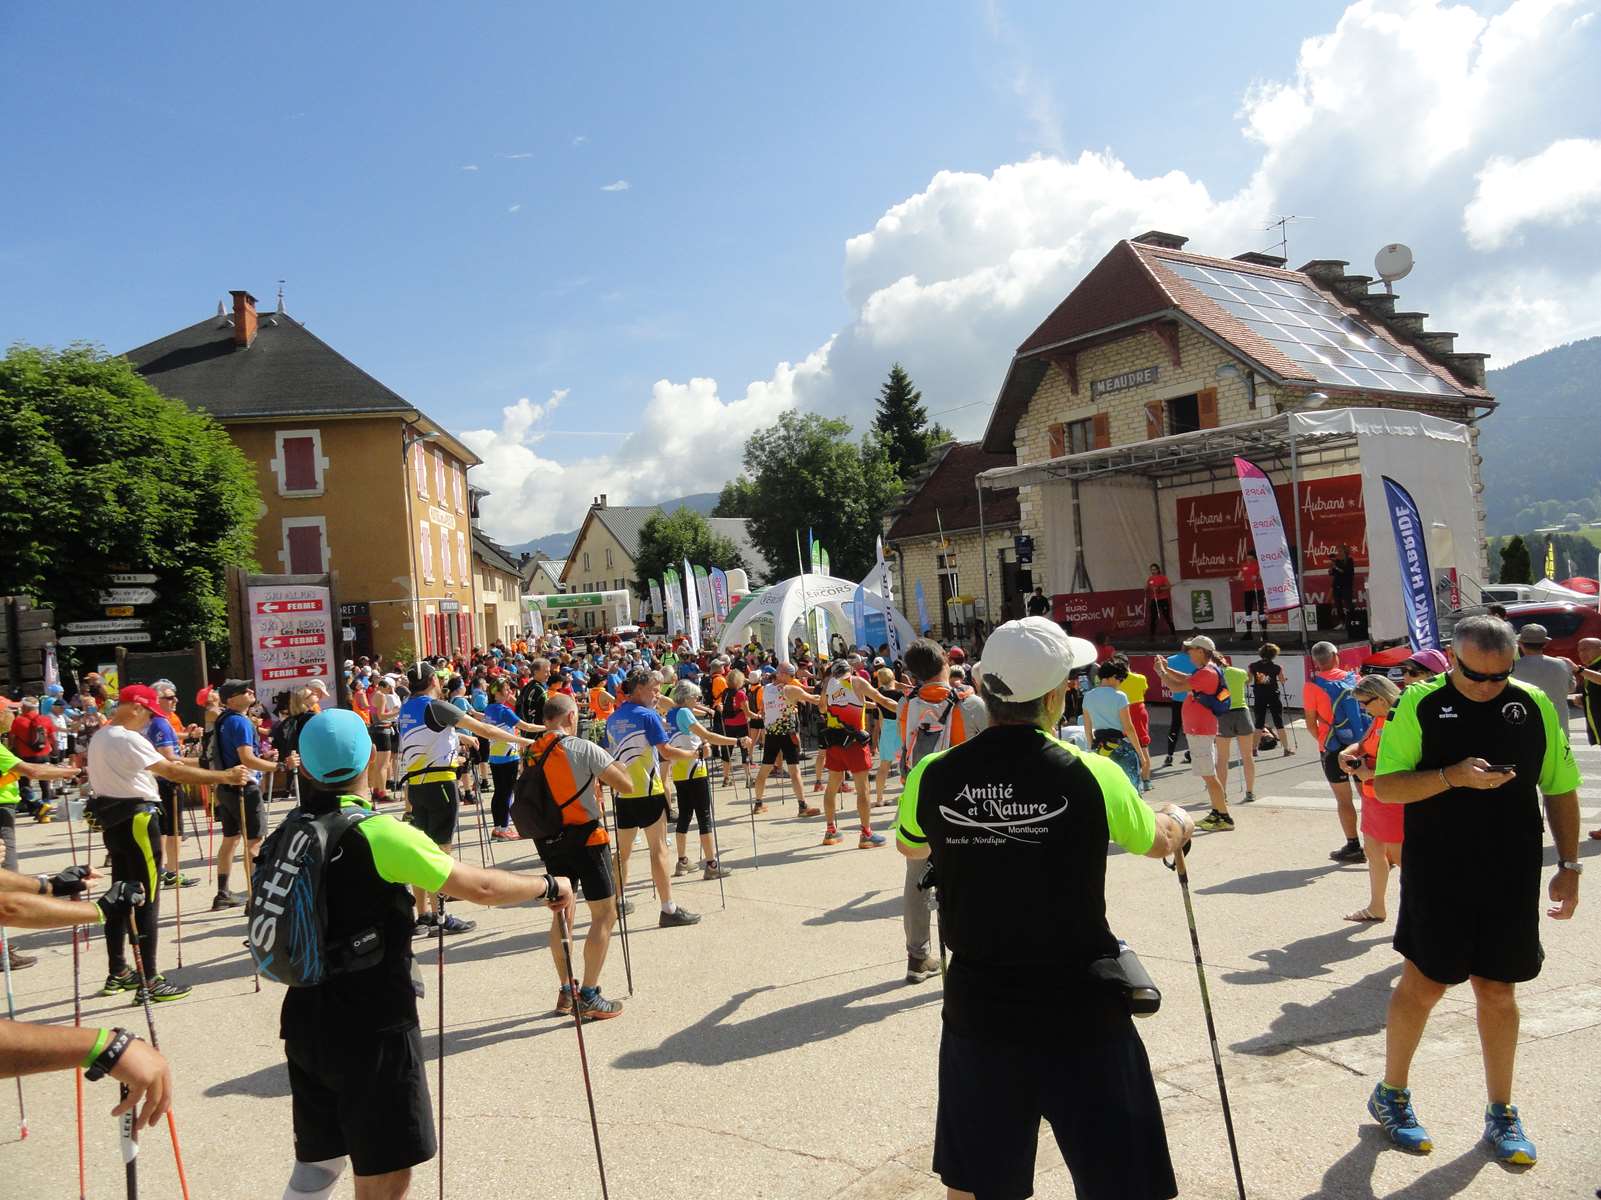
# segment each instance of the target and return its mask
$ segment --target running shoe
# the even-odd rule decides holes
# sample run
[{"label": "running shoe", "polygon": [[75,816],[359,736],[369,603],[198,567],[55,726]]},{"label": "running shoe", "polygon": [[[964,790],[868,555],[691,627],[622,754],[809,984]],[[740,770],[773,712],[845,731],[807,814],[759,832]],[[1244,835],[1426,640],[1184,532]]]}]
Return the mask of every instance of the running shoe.
[{"label": "running shoe", "polygon": [[938,960],[932,956],[926,957],[908,956],[906,973],[905,978],[908,983],[917,983],[922,982],[940,973],[940,966]]},{"label": "running shoe", "polygon": [[672,912],[661,912],[659,919],[659,927],[689,926],[699,923],[701,919],[699,915],[688,911],[681,906],[676,906]]},{"label": "running shoe", "polygon": [[724,867],[714,860],[703,863],[702,879],[708,881],[721,879],[729,877],[733,873],[731,869]]},{"label": "running shoe", "polygon": [[676,862],[673,873],[674,878],[682,877],[690,874],[692,869],[687,858],[681,856]]},{"label": "running shoe", "polygon": [[623,1007],[622,1002],[604,997],[597,986],[592,995],[586,994],[587,989],[581,990],[578,1000],[578,1013],[582,1021],[586,1022],[609,1019],[622,1015]]},{"label": "running shoe", "polygon": [[[813,817],[819,815],[821,810],[816,807],[802,804],[798,808],[797,817],[802,819]],[[757,812],[765,811],[765,807],[758,807]]]},{"label": "running shoe", "polygon": [[54,819],[54,806],[47,803],[42,803],[35,814],[36,823],[43,824],[48,823],[52,823]]},{"label": "running shoe", "polygon": [[196,886],[200,881],[196,878],[191,878],[170,870],[164,870],[161,874],[160,883],[165,887],[182,887],[186,888]]},{"label": "running shoe", "polygon": [[884,835],[864,829],[860,831],[858,845],[858,849],[868,849],[882,847],[886,842]]},{"label": "running shoe", "polygon": [[620,908],[621,915],[626,917],[634,914],[635,910],[635,906],[632,900],[625,898],[622,902]]},{"label": "running shoe", "polygon": [[1247,790],[1244,794],[1242,801],[1242,803],[1254,803],[1256,798],[1253,791]]},{"label": "running shoe", "polygon": [[1433,1148],[1433,1143],[1427,1132],[1418,1122],[1411,1102],[1409,1089],[1398,1089],[1379,1082],[1367,1102],[1367,1110],[1380,1124],[1387,1139],[1399,1148],[1415,1154],[1429,1154]]},{"label": "running shoe", "polygon": [[508,840],[510,841],[519,840],[518,836],[515,831],[508,827],[506,828],[496,827],[490,836],[494,840]]},{"label": "running shoe", "polygon": [[842,839],[837,829],[833,826],[829,826],[826,830],[821,843],[825,846],[838,845]]},{"label": "running shoe", "polygon": [[211,905],[211,911],[215,912],[243,906],[244,902],[243,897],[224,891],[218,891]]},{"label": "running shoe", "polygon": [[1209,832],[1220,832],[1231,831],[1235,830],[1235,824],[1231,816],[1226,813],[1213,809],[1203,819],[1195,824],[1196,829]]},{"label": "running shoe", "polygon": [[1173,766],[1173,755],[1169,754],[1165,758],[1162,765],[1165,768],[1169,768]]},{"label": "running shoe", "polygon": [[572,994],[570,985],[563,985],[559,987],[554,1010],[557,1015],[566,1016],[571,1014],[573,1006]]},{"label": "running shoe", "polygon": [[442,925],[444,932],[448,934],[459,934],[471,932],[476,928],[476,922],[471,920],[464,920],[452,915],[447,914],[444,919]]},{"label": "running shoe", "polygon": [[436,927],[436,919],[433,913],[429,912],[418,915],[415,922],[413,932],[413,937],[431,935]]},{"label": "running shoe", "polygon": [[126,991],[136,991],[139,986],[139,981],[135,972],[130,968],[125,968],[121,971],[116,973],[108,974],[104,985],[100,992],[101,996],[111,996]]},{"label": "running shoe", "polygon": [[1345,845],[1329,854],[1330,860],[1342,863],[1360,863],[1364,861],[1365,857],[1362,847],[1355,841],[1348,841]]},{"label": "running shoe", "polygon": [[188,996],[193,989],[189,986],[176,984],[168,982],[163,975],[158,975],[150,981],[147,998],[146,988],[137,987],[132,1002],[133,1007],[143,1005],[147,999],[154,1004],[178,1000]]},{"label": "running shoe", "polygon": [[1497,1161],[1511,1165],[1532,1166],[1537,1160],[1535,1145],[1526,1135],[1522,1126],[1517,1107],[1509,1104],[1490,1104],[1485,1111],[1485,1128],[1482,1140]]},{"label": "running shoe", "polygon": [[36,957],[18,953],[13,946],[9,952],[9,970],[21,970],[35,966],[37,962]]}]

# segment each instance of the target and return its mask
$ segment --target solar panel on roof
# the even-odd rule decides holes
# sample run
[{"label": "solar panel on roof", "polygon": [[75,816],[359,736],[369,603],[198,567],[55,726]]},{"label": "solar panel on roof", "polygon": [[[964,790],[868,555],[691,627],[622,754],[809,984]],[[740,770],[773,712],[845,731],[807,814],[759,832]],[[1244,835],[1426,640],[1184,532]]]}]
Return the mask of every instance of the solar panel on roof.
[{"label": "solar panel on roof", "polygon": [[1458,391],[1423,364],[1400,350],[1303,282],[1163,258],[1164,266],[1274,345],[1291,360],[1304,366],[1316,382],[1367,389],[1442,396],[1457,395]]}]

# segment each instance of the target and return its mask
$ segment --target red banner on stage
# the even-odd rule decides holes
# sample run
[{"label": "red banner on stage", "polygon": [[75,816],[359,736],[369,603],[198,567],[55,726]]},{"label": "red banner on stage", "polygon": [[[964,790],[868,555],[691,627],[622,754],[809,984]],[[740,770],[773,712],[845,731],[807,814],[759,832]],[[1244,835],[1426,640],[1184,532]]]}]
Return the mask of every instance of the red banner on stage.
[{"label": "red banner on stage", "polygon": [[1070,632],[1076,636],[1085,637],[1104,632],[1144,632],[1146,628],[1145,594],[1142,588],[1096,592],[1059,594],[1054,597],[1055,620],[1071,622]]},{"label": "red banner on stage", "polygon": [[[1181,578],[1231,577],[1237,572],[1250,544],[1250,527],[1241,492],[1234,490],[1215,494],[1181,498],[1176,502],[1180,564],[1178,573]],[[1300,545],[1297,564],[1301,571],[1324,571],[1342,543],[1350,544],[1356,564],[1365,566],[1368,562],[1366,528],[1359,474],[1303,481],[1300,487]],[[1294,537],[1296,513],[1291,506],[1289,484],[1279,484],[1273,487],[1286,533]]]}]

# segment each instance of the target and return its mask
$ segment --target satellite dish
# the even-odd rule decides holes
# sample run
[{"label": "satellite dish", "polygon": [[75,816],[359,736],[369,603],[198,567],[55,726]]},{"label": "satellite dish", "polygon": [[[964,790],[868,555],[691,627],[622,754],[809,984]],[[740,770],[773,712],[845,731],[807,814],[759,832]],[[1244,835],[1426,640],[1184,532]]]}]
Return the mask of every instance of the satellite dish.
[{"label": "satellite dish", "polygon": [[1409,274],[1414,264],[1412,252],[1405,244],[1393,243],[1383,246],[1376,255],[1374,260],[1375,272],[1387,286]]}]

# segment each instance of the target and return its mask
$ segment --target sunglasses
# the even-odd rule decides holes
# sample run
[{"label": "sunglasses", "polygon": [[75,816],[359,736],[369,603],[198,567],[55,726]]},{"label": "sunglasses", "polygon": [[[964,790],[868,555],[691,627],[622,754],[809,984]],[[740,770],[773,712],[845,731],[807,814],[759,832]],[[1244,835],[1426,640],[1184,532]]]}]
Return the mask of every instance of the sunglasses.
[{"label": "sunglasses", "polygon": [[1421,677],[1430,674],[1425,668],[1412,664],[1405,664],[1400,668],[1403,675]]},{"label": "sunglasses", "polygon": [[1505,671],[1485,673],[1471,669],[1459,660],[1456,665],[1466,679],[1475,682],[1485,683],[1506,681],[1513,673],[1510,669]]}]

